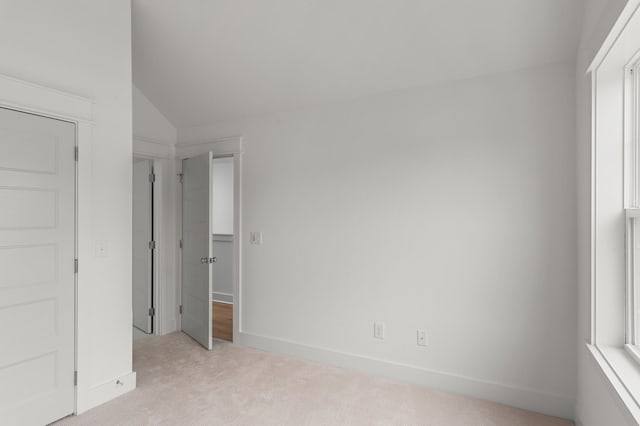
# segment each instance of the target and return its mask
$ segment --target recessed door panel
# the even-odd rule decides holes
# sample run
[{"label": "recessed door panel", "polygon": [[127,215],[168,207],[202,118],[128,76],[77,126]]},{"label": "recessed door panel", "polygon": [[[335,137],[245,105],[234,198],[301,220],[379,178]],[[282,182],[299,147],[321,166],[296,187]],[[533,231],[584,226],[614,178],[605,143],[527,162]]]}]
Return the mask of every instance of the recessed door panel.
[{"label": "recessed door panel", "polygon": [[[56,282],[57,277],[58,255],[58,249],[56,244],[39,244],[35,245],[0,247],[0,284],[0,288],[28,286],[31,285],[44,285]],[[34,262],[37,258],[37,267],[32,267],[26,268],[23,266]]]},{"label": "recessed door panel", "polygon": [[55,228],[57,220],[57,189],[38,189],[30,187],[0,187],[0,225],[0,229],[50,229]]},{"label": "recessed door panel", "polygon": [[10,128],[0,129],[0,138],[3,142],[0,146],[0,170],[26,171],[27,172],[37,173],[56,174],[58,162],[58,137],[54,135],[25,130],[15,125],[13,129]]}]

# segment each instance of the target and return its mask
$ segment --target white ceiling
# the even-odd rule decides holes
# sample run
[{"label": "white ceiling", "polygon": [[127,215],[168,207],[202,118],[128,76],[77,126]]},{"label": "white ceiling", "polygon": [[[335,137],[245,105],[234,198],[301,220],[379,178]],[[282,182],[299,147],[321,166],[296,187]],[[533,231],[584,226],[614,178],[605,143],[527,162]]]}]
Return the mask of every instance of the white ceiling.
[{"label": "white ceiling", "polygon": [[345,100],[378,93],[549,63],[575,59],[582,16],[582,0],[133,0],[133,36],[134,82],[177,128],[259,115],[314,104]]}]

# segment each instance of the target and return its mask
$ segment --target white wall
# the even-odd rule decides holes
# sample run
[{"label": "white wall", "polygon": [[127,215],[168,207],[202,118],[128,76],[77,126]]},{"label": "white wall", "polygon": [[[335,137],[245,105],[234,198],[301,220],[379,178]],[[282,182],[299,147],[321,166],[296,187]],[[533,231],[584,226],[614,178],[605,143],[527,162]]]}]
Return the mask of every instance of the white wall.
[{"label": "white wall", "polygon": [[234,227],[233,218],[233,180],[234,174],[232,157],[226,158],[217,158],[213,160],[212,207],[212,228],[214,234],[233,234]]},{"label": "white wall", "polygon": [[[251,120],[178,130],[180,143],[238,134],[244,135],[242,179],[242,218],[243,240],[240,342],[281,351],[324,353],[327,361],[347,365],[346,358],[377,362],[379,372],[408,367],[407,377],[440,377],[426,384],[572,418],[575,393],[576,280],[575,261],[575,81],[573,64],[558,64],[296,111]],[[386,323],[386,340],[372,339],[373,321]],[[428,329],[430,348],[416,347],[417,328]],[[263,245],[248,245],[249,231],[263,231]]]},{"label": "white wall", "polygon": [[148,99],[137,87],[133,86],[133,132],[134,136],[144,140],[149,140],[166,145],[174,145],[177,139],[177,130],[171,123]]},{"label": "white wall", "polygon": [[[85,172],[81,176],[91,176],[90,181],[81,184],[90,186],[93,198],[80,198],[80,210],[86,212],[81,219],[92,235],[79,235],[81,241],[105,240],[108,246],[108,258],[95,258],[93,247],[81,246],[78,317],[78,409],[82,411],[115,396],[133,385],[131,347],[131,162],[132,138],[131,31],[130,4],[128,0],[99,1],[61,0],[53,2],[29,0],[1,0],[0,5],[0,73],[31,82],[77,94],[95,100],[91,159],[80,166]],[[115,386],[118,379],[124,382],[124,386]]]},{"label": "white wall", "polygon": [[586,426],[634,424],[612,387],[594,362],[585,345],[590,333],[590,292],[591,270],[590,265],[591,211],[591,79],[585,72],[627,1],[623,0],[588,0],[586,3],[584,21],[576,68],[577,128],[577,146],[578,232],[578,315],[579,323],[577,348],[578,364],[578,394],[575,417],[577,424]]}]

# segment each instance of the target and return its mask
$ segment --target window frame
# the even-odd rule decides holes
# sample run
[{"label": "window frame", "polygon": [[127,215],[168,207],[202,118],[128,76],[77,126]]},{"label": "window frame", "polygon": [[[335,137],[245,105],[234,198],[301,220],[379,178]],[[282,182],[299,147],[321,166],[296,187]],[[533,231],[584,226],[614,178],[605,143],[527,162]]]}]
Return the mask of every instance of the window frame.
[{"label": "window frame", "polygon": [[591,189],[591,274],[591,307],[590,336],[587,347],[594,360],[627,410],[631,419],[640,424],[640,316],[638,309],[640,299],[640,271],[640,227],[640,0],[629,0],[588,70],[592,78]]},{"label": "window frame", "polygon": [[640,364],[640,316],[638,312],[640,308],[640,50],[629,60],[629,64],[625,68],[624,94],[625,98],[624,106],[625,150],[624,154],[625,180],[625,188],[626,248],[626,270],[625,331],[625,350]]}]

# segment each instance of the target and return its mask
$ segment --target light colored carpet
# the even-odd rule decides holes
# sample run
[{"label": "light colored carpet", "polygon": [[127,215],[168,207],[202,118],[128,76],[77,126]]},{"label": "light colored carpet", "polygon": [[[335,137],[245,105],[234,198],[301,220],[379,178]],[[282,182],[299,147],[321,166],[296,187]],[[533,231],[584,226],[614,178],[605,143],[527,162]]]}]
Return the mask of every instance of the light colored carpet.
[{"label": "light colored carpet", "polygon": [[216,339],[213,351],[206,351],[183,333],[174,333],[166,336],[142,339],[134,342],[134,369],[137,373],[138,387],[132,392],[76,417],[68,417],[55,425],[362,425],[476,425],[571,425],[568,421],[501,405],[374,377],[342,369],[238,346]]}]

